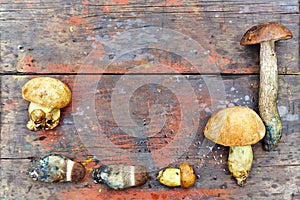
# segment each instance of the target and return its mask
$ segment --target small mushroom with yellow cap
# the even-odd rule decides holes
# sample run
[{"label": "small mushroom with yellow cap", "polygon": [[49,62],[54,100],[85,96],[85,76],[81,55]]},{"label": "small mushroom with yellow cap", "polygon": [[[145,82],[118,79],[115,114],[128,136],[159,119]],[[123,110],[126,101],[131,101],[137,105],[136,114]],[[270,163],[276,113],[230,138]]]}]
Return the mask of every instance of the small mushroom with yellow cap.
[{"label": "small mushroom with yellow cap", "polygon": [[32,131],[43,130],[47,130],[55,128],[59,124],[60,116],[60,109],[68,105],[71,101],[71,92],[67,85],[57,79],[49,77],[40,77],[29,80],[23,87],[22,90],[22,97],[26,100],[31,102],[28,108],[29,115],[30,119],[27,124],[27,128]]},{"label": "small mushroom with yellow cap", "polygon": [[192,166],[186,163],[181,163],[183,164],[180,164],[179,168],[166,168],[158,172],[157,178],[161,184],[171,187],[174,187],[181,186],[181,187],[186,189],[192,187],[194,184],[196,179],[196,175]]},{"label": "small mushroom with yellow cap", "polygon": [[289,29],[282,25],[274,22],[268,22],[254,26],[247,31],[244,35],[240,42],[241,45],[249,45],[260,44],[260,79],[259,100],[258,104],[259,108],[259,112],[262,119],[266,127],[267,132],[264,141],[264,149],[270,151],[274,149],[278,144],[281,138],[282,134],[282,126],[277,106],[278,86],[278,74],[277,59],[275,49],[275,41],[289,39],[293,37],[292,33]]},{"label": "small mushroom with yellow cap", "polygon": [[261,119],[256,112],[249,108],[244,106],[235,106],[222,109],[213,114],[207,123],[205,127],[204,132],[205,137],[211,140],[216,143],[221,145],[230,147],[229,151],[228,162],[228,168],[231,173],[236,179],[238,185],[243,186],[246,184],[246,180],[249,175],[252,166],[253,158],[253,154],[251,145],[255,144],[262,139],[265,135],[265,127]]}]

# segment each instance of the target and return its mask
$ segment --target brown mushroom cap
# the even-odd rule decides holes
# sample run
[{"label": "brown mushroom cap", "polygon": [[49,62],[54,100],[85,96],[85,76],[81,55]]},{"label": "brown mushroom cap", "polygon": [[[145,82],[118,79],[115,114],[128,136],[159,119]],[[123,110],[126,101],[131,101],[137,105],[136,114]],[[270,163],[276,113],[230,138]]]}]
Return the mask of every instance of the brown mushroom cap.
[{"label": "brown mushroom cap", "polygon": [[22,89],[22,96],[24,99],[29,101],[46,107],[59,109],[64,107],[68,105],[71,101],[71,92],[67,85],[57,79],[48,77],[40,77],[32,79],[26,83],[25,84]]},{"label": "brown mushroom cap", "polygon": [[213,141],[218,144],[225,146],[244,146],[251,145],[256,143],[264,137],[266,131],[263,122],[256,112],[249,108],[244,106],[235,106],[219,110],[211,116],[207,123],[205,127],[204,132],[205,137]]},{"label": "brown mushroom cap", "polygon": [[196,178],[196,176],[192,166],[186,163],[181,163],[179,169],[180,167],[181,187],[184,188],[189,188],[193,186],[195,182]]},{"label": "brown mushroom cap", "polygon": [[284,26],[275,22],[268,22],[257,25],[251,28],[245,33],[240,42],[241,45],[251,45],[260,43],[266,41],[274,40],[275,41],[279,40],[292,38],[293,36],[290,30]]}]

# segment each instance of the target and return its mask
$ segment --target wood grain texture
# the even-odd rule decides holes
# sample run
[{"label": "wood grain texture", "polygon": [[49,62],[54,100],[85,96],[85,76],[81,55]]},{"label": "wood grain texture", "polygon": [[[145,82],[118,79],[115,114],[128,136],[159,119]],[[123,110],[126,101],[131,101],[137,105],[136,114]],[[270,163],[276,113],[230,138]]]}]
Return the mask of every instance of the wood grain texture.
[{"label": "wood grain texture", "polygon": [[[84,134],[92,136],[91,133],[83,133],[75,123],[73,118],[76,111],[74,105],[66,107],[63,111],[62,124],[53,131],[32,133],[26,129],[25,124],[28,119],[27,107],[28,103],[21,98],[20,90],[24,82],[35,76],[10,76],[2,77],[2,123],[1,136],[2,178],[3,196],[9,199],[34,198],[42,198],[49,199],[53,198],[64,199],[78,196],[84,199],[86,194],[89,193],[88,197],[116,198],[126,194],[128,198],[136,196],[149,195],[162,197],[164,193],[174,199],[176,195],[185,195],[191,198],[201,198],[218,197],[222,199],[233,198],[289,198],[294,194],[299,194],[299,178],[298,173],[300,164],[299,149],[297,145],[299,138],[299,106],[300,100],[297,76],[280,76],[279,106],[281,111],[284,135],[277,151],[265,153],[260,143],[253,146],[254,152],[254,164],[246,188],[240,188],[236,185],[234,180],[230,178],[226,163],[228,148],[217,145],[211,148],[203,145],[203,129],[206,122],[214,110],[227,106],[238,105],[245,105],[257,110],[258,86],[258,75],[223,76],[223,80],[227,98],[218,102],[219,108],[214,108],[209,105],[208,91],[200,84],[205,85],[204,78],[198,75],[178,77],[181,79],[187,79],[195,90],[199,101],[201,114],[199,118],[200,122],[197,134],[188,148],[180,157],[169,164],[175,166],[184,161],[193,164],[195,168],[199,172],[201,177],[197,180],[195,188],[191,191],[170,190],[160,185],[155,178],[158,167],[149,165],[151,180],[143,187],[123,192],[111,192],[105,185],[94,185],[90,176],[91,169],[105,163],[111,163],[120,162],[129,163],[133,162],[131,157],[120,156],[116,158],[108,154],[98,155],[90,153],[95,149],[107,147],[98,136],[94,137],[97,142],[85,143],[81,140]],[[25,170],[29,164],[30,157],[46,155],[54,152],[64,154],[78,161],[85,162],[94,156],[98,161],[92,161],[87,164],[88,173],[83,182],[76,184],[69,184],[50,185],[33,182],[26,177]],[[108,138],[119,147],[133,153],[151,150],[154,154],[156,149],[163,148],[167,143],[172,141],[176,135],[176,125],[173,133],[162,130],[148,138],[147,140],[131,137],[130,134],[120,132],[111,115],[109,108],[105,108],[110,101],[111,93],[100,92],[96,87],[96,92],[95,101],[103,106],[105,123],[100,120],[103,126],[101,134],[106,134]],[[132,98],[133,107],[130,108],[136,113],[131,116],[139,126],[143,126],[143,119],[151,118],[148,108],[144,106],[146,101],[151,99],[167,109],[173,104],[175,111],[169,110],[170,123],[175,119],[180,120],[180,112],[176,111],[176,105],[180,102],[172,101],[164,102],[165,98],[169,99],[173,97],[172,91],[160,90],[164,95],[158,96],[157,87],[149,86],[136,91]],[[73,104],[82,102],[76,96],[84,91],[80,87],[76,88],[74,83],[77,76],[60,75],[55,77],[69,85],[73,93]],[[114,81],[121,79],[122,75],[106,75],[99,83],[103,91],[113,91]],[[175,75],[171,75],[166,81],[173,81]],[[103,117],[97,107],[95,113]],[[91,88],[85,95],[95,92]],[[144,146],[148,141],[150,146]],[[211,75],[207,79],[214,79]],[[90,74],[89,79],[94,78]],[[173,147],[169,147],[171,152]],[[154,127],[153,131],[157,131]],[[9,188],[6,192],[5,188]]]},{"label": "wood grain texture", "polygon": [[[299,73],[298,39],[299,8],[298,1],[279,2],[269,0],[262,3],[255,1],[246,2],[240,1],[228,1],[224,2],[216,1],[166,1],[151,1],[146,3],[141,1],[117,1],[110,3],[95,1],[74,1],[70,3],[62,1],[48,2],[44,1],[32,2],[21,1],[8,3],[1,2],[1,27],[1,56],[3,60],[2,70],[6,72],[63,73],[77,73],[90,57],[87,56],[97,50],[97,57],[109,62],[114,61],[120,56],[115,49],[111,49],[109,41],[114,37],[123,37],[124,49],[132,49],[131,44],[137,40],[142,42],[147,47],[155,41],[150,34],[142,39],[135,35],[125,34],[129,31],[150,27],[156,27],[173,30],[186,35],[185,41],[177,41],[179,37],[172,37],[169,42],[179,43],[181,49],[188,49],[187,38],[191,38],[201,45],[209,58],[208,64],[215,64],[220,73],[259,73],[258,58],[259,46],[244,47],[240,46],[239,42],[244,32],[254,25],[267,21],[276,21],[288,27],[294,35],[294,39],[278,42],[277,47],[280,73],[284,74],[293,73]],[[93,67],[84,71],[89,73],[120,72],[120,70],[106,70],[101,66]],[[194,69],[185,69],[179,72],[197,73]],[[201,73],[211,72],[210,68],[202,68]]]},{"label": "wood grain texture", "polygon": [[[299,44],[299,0],[284,1],[267,0],[262,2],[236,0],[224,1],[168,0],[164,1],[116,0],[108,1],[84,0],[61,1],[14,0],[10,1],[0,0],[1,130],[0,178],[1,184],[0,195],[2,199],[156,199],[300,199],[299,117],[300,113]],[[278,150],[271,152],[263,151],[261,143],[254,145],[254,162],[247,185],[244,189],[236,185],[227,168],[228,148],[204,141],[203,132],[205,123],[214,111],[227,106],[244,105],[258,111],[259,67],[259,46],[244,47],[239,44],[241,37],[247,29],[259,23],[268,21],[276,21],[288,27],[294,35],[293,39],[277,42],[276,46],[279,68],[279,88],[278,105],[283,127],[283,135]],[[60,79],[71,88],[73,96],[72,104],[62,110],[62,119],[59,126],[51,131],[30,132],[25,126],[28,119],[27,109],[29,102],[22,99],[21,88],[29,79],[40,76],[50,76]],[[35,182],[26,177],[25,173],[32,157],[44,156],[49,153],[60,153],[84,164],[88,172],[82,183],[48,184]],[[118,162],[128,163],[143,162],[149,169],[151,179],[144,186],[123,191],[112,191],[102,184],[97,185],[92,182],[90,170],[103,164]],[[190,191],[179,188],[170,189],[159,184],[155,177],[160,167],[177,166],[182,162],[189,162],[201,174],[195,185]],[[197,112],[191,112],[195,105]],[[138,155],[146,155],[143,159]]]}]

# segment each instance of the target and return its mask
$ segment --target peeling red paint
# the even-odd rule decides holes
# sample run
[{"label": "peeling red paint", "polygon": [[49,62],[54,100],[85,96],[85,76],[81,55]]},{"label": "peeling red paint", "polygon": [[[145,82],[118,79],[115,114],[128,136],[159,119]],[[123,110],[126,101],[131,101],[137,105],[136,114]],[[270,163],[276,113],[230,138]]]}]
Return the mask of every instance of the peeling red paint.
[{"label": "peeling red paint", "polygon": [[14,110],[18,107],[19,103],[18,99],[7,99],[2,105],[2,111],[13,110]]},{"label": "peeling red paint", "polygon": [[81,26],[86,25],[86,21],[85,18],[80,17],[76,16],[72,16],[71,18],[70,16],[70,25],[74,25],[78,26],[83,25]]},{"label": "peeling red paint", "polygon": [[224,57],[215,51],[214,50],[210,50],[210,58],[209,56],[210,61],[217,65],[218,66],[222,68],[224,67],[224,64],[226,64],[230,62],[230,60]]},{"label": "peeling red paint", "polygon": [[166,6],[182,5],[183,3],[183,1],[181,0],[167,0],[166,2]]},{"label": "peeling red paint", "polygon": [[89,12],[88,9],[84,9],[86,10],[83,10],[83,14],[88,15]]},{"label": "peeling red paint", "polygon": [[38,136],[39,138],[44,136],[45,138],[44,140],[40,141],[40,143],[43,147],[45,149],[53,149],[53,147],[58,145],[59,141],[60,138],[63,137],[63,133],[55,131],[57,130],[55,128],[54,130],[40,131],[38,131]]},{"label": "peeling red paint", "polygon": [[222,189],[209,189],[203,188],[195,189],[197,188],[185,190],[180,188],[175,188],[166,190],[148,191],[150,190],[140,189],[134,188],[122,191],[118,191],[107,189],[102,189],[103,187],[102,185],[98,186],[93,185],[91,188],[87,188],[77,189],[73,192],[67,192],[63,193],[61,197],[65,200],[74,199],[79,199],[83,200],[92,199],[121,199],[125,200],[130,199],[140,199],[155,200],[178,199],[205,199],[209,198],[220,199],[227,199],[227,195],[234,193],[234,190]]},{"label": "peeling red paint", "polygon": [[156,4],[155,6],[178,6],[183,4],[183,1],[181,0],[165,0],[167,1],[163,1],[161,2]]},{"label": "peeling red paint", "polygon": [[34,72],[38,72],[37,66],[37,62],[34,57],[28,54],[28,55],[25,56],[24,59],[20,60],[17,65],[17,70],[20,72],[28,72],[26,71]]},{"label": "peeling red paint", "polygon": [[47,62],[43,68],[44,68],[43,71],[45,73],[49,72],[49,73],[53,72],[60,73],[76,73],[78,69],[78,66],[75,66],[67,64],[54,64],[54,65],[48,62]]},{"label": "peeling red paint", "polygon": [[108,14],[109,12],[110,14],[111,9],[110,5],[106,5],[104,6],[103,6],[102,10],[103,12]]},{"label": "peeling red paint", "polygon": [[82,3],[82,5],[88,5],[89,1],[87,0],[83,0]]},{"label": "peeling red paint", "polygon": [[111,1],[119,5],[128,5],[129,4],[131,0],[113,0]]}]

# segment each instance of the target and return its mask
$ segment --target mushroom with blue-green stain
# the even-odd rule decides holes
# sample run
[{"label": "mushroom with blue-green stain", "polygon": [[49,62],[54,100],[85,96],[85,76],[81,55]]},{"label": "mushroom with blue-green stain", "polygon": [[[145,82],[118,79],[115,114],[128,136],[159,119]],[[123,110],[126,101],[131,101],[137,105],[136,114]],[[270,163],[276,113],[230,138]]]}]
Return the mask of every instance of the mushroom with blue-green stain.
[{"label": "mushroom with blue-green stain", "polygon": [[259,99],[259,113],[266,127],[266,135],[264,139],[264,149],[269,151],[274,150],[280,141],[282,134],[282,125],[280,117],[277,106],[278,86],[278,72],[277,59],[275,49],[275,41],[289,39],[293,37],[291,31],[286,27],[280,24],[273,22],[269,22],[260,24],[249,29],[244,35],[240,42],[241,45],[249,45],[260,44],[260,76]]}]

